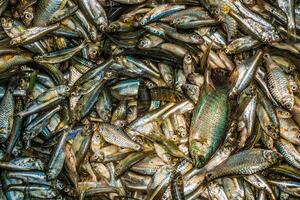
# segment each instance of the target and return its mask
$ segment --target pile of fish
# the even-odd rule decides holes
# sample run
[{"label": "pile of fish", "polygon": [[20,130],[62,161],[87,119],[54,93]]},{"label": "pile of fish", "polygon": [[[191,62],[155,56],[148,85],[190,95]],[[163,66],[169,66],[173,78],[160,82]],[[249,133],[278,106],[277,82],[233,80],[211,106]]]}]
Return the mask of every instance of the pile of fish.
[{"label": "pile of fish", "polygon": [[300,2],[293,0],[42,0],[0,0],[0,200],[74,199],[103,200],[184,200],[208,199],[221,200],[291,200],[300,198],[300,67]]}]

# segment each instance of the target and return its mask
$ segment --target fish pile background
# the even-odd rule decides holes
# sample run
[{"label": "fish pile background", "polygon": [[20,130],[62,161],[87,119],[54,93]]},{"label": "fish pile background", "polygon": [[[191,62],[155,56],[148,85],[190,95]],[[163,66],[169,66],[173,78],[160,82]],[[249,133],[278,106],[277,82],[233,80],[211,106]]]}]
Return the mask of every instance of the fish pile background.
[{"label": "fish pile background", "polygon": [[184,200],[208,199],[221,200],[300,200],[300,76],[299,72],[300,58],[300,2],[294,0],[92,0],[0,0],[0,200],[27,200],[50,199],[71,200],[75,199],[102,200]]}]

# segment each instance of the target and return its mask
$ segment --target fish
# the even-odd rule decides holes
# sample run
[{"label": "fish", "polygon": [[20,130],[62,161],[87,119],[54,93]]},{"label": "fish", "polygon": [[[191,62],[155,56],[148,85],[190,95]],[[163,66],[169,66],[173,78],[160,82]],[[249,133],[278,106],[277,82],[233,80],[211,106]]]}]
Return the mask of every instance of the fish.
[{"label": "fish", "polygon": [[204,95],[202,97],[198,102],[193,113],[193,116],[191,120],[191,124],[189,140],[189,148],[193,157],[193,161],[199,168],[206,164],[208,160],[216,151],[225,137],[225,130],[228,119],[229,113],[229,105],[228,92],[225,88],[221,88]]}]

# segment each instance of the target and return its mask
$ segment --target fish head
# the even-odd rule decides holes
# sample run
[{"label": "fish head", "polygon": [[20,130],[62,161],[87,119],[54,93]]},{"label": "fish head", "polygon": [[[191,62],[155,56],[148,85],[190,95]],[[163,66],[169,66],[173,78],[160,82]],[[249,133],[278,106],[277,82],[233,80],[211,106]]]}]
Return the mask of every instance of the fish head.
[{"label": "fish head", "polygon": [[282,159],[282,156],[277,152],[269,150],[265,150],[264,152],[263,150],[263,156],[270,164],[274,164],[278,162]]},{"label": "fish head", "polygon": [[294,105],[294,100],[293,95],[288,95],[284,96],[281,100],[282,104],[283,107],[290,111],[291,111]]},{"label": "fish head", "polygon": [[71,90],[69,86],[65,85],[61,85],[57,87],[57,90],[58,94],[62,95],[63,96],[68,96],[70,91]]}]

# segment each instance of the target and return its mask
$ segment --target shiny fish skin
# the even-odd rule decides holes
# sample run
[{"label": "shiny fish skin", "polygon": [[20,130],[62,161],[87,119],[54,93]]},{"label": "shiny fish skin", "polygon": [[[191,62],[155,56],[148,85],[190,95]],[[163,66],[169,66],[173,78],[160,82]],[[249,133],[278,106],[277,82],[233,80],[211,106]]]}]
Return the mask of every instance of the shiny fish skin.
[{"label": "shiny fish skin", "polygon": [[28,29],[24,31],[19,35],[18,36],[11,39],[10,44],[13,45],[22,45],[26,44],[31,43],[38,40],[44,36],[59,28],[59,24],[55,24],[47,27],[34,27],[30,29]]},{"label": "shiny fish skin", "polygon": [[253,78],[257,68],[260,63],[263,53],[262,51],[258,51],[256,55],[248,60],[247,60],[236,67],[236,70],[238,71],[233,71],[232,78],[232,79],[236,79],[235,83],[229,94],[231,96],[238,94],[246,88]]},{"label": "shiny fish skin", "polygon": [[183,184],[183,179],[182,174],[176,174],[174,177],[174,178],[171,183],[171,190],[172,198],[177,200],[181,200],[185,199],[183,189],[184,185]]},{"label": "shiny fish skin", "polygon": [[132,148],[138,151],[141,149],[141,146],[133,141],[122,131],[117,129],[117,127],[115,127],[109,124],[104,124],[104,123],[100,125],[100,133],[104,138],[107,142],[111,143],[124,148]]},{"label": "shiny fish skin", "polygon": [[43,162],[41,160],[27,157],[23,157],[25,158],[20,158],[13,160],[8,161],[10,162],[2,161],[0,163],[0,167],[1,169],[14,170],[22,171],[39,170],[44,170],[45,167]]},{"label": "shiny fish skin", "polygon": [[24,53],[22,54],[17,55],[11,54],[7,54],[0,57],[0,72],[3,72],[8,70],[12,67],[16,65],[21,65],[29,62],[32,61],[32,55],[29,53]]},{"label": "shiny fish skin", "polygon": [[202,167],[207,161],[215,152],[218,147],[225,136],[225,128],[228,118],[229,113],[229,109],[227,93],[226,89],[218,89],[210,94],[206,94],[198,103],[195,109],[192,120],[189,141],[189,148],[191,149],[191,153],[193,157],[193,161],[198,167]]},{"label": "shiny fish skin", "polygon": [[132,166],[146,157],[152,154],[154,152],[150,151],[146,151],[148,152],[135,152],[129,155],[120,162],[118,164],[116,167],[116,172],[115,170],[114,176],[117,178],[130,168]]},{"label": "shiny fish skin", "polygon": [[37,1],[36,16],[35,18],[34,16],[33,24],[36,26],[42,26],[46,25],[47,21],[60,9],[66,4],[66,1],[64,0],[56,0],[54,1],[48,0]]},{"label": "shiny fish skin", "polygon": [[280,188],[285,192],[294,196],[298,197],[300,196],[299,193],[299,187],[298,189],[299,182],[289,181],[279,181],[281,182],[274,180],[269,180],[267,181],[271,183],[271,184],[279,186],[279,188]]},{"label": "shiny fish skin", "polygon": [[96,25],[99,30],[104,30],[107,26],[107,17],[105,12],[100,3],[96,0],[89,0],[91,1],[83,0],[79,0],[78,2],[79,6],[83,12],[84,14],[88,16],[88,18],[92,19],[92,22]]},{"label": "shiny fish skin", "polygon": [[159,6],[155,8],[154,8],[150,11],[143,17],[139,23],[139,24],[143,26],[144,25],[148,23],[152,22],[158,19],[176,12],[177,11],[179,11],[185,9],[185,6],[183,5],[170,5],[167,4]]},{"label": "shiny fish skin", "polygon": [[300,139],[299,132],[299,128],[295,121],[293,119],[291,113],[288,112],[280,109],[279,108],[276,112],[279,120],[280,130],[280,135],[281,137],[295,145],[299,145],[299,137]]},{"label": "shiny fish skin", "polygon": [[8,138],[12,128],[13,124],[13,117],[15,104],[12,92],[12,88],[8,88],[6,91],[4,96],[0,103],[0,108],[2,111],[0,115],[0,143],[4,143]]},{"label": "shiny fish skin", "polygon": [[241,53],[243,52],[257,47],[260,46],[260,42],[254,39],[250,36],[246,36],[244,37],[243,37],[236,39],[229,43],[230,44],[226,47],[225,52],[231,54]]},{"label": "shiny fish skin", "polygon": [[21,191],[25,192],[24,191],[28,190],[30,195],[31,196],[35,198],[52,198],[56,197],[58,192],[54,189],[48,186],[38,185],[32,185],[30,186],[10,186],[8,190]]},{"label": "shiny fish skin", "polygon": [[272,61],[272,58],[268,55],[266,54],[265,58],[267,62],[267,70],[268,82],[270,90],[275,99],[284,107],[289,110],[293,109],[294,102],[294,98],[289,88],[288,87],[288,83],[287,78],[282,69]]},{"label": "shiny fish skin", "polygon": [[114,0],[115,2],[119,2],[119,3],[132,5],[133,4],[139,4],[144,2],[146,0]]},{"label": "shiny fish skin", "polygon": [[225,176],[222,180],[223,184],[223,187],[227,197],[229,198],[227,199],[244,199],[245,197],[242,181],[240,179],[236,178],[227,178]]},{"label": "shiny fish skin", "polygon": [[65,150],[66,140],[68,132],[66,131],[64,131],[61,135],[59,141],[56,146],[53,153],[52,152],[51,158],[48,164],[47,171],[47,178],[50,180],[54,179],[58,176],[62,169],[64,164],[65,154]]},{"label": "shiny fish skin", "polygon": [[147,191],[148,192],[147,199],[150,200],[155,199],[159,199],[161,198],[163,194],[161,190],[163,189],[161,188],[166,188],[169,184],[174,174],[173,171],[174,169],[170,166],[166,165],[159,169],[156,173],[152,178],[148,186]]},{"label": "shiny fish skin", "polygon": [[223,163],[214,169],[209,172],[208,172],[207,176],[208,180],[216,179],[216,178],[228,175],[234,175],[253,174],[257,172],[261,171],[277,163],[280,159],[279,154],[274,151],[269,150],[253,149],[251,150],[246,150],[231,156],[230,158]]},{"label": "shiny fish skin", "polygon": [[262,176],[255,174],[253,175],[252,175],[244,177],[245,180],[254,186],[254,187],[263,189],[267,191],[269,196],[270,196],[270,199],[276,199],[276,198],[273,191],[272,190],[266,179]]},{"label": "shiny fish skin", "polygon": [[287,17],[287,30],[290,35],[296,35],[296,26],[295,8],[296,2],[293,0],[277,0],[277,3],[280,8],[284,11]]},{"label": "shiny fish skin", "polygon": [[288,163],[297,168],[300,169],[299,160],[299,153],[294,146],[290,143],[283,139],[281,139],[275,142],[275,146],[278,150],[283,156],[287,161]]}]

